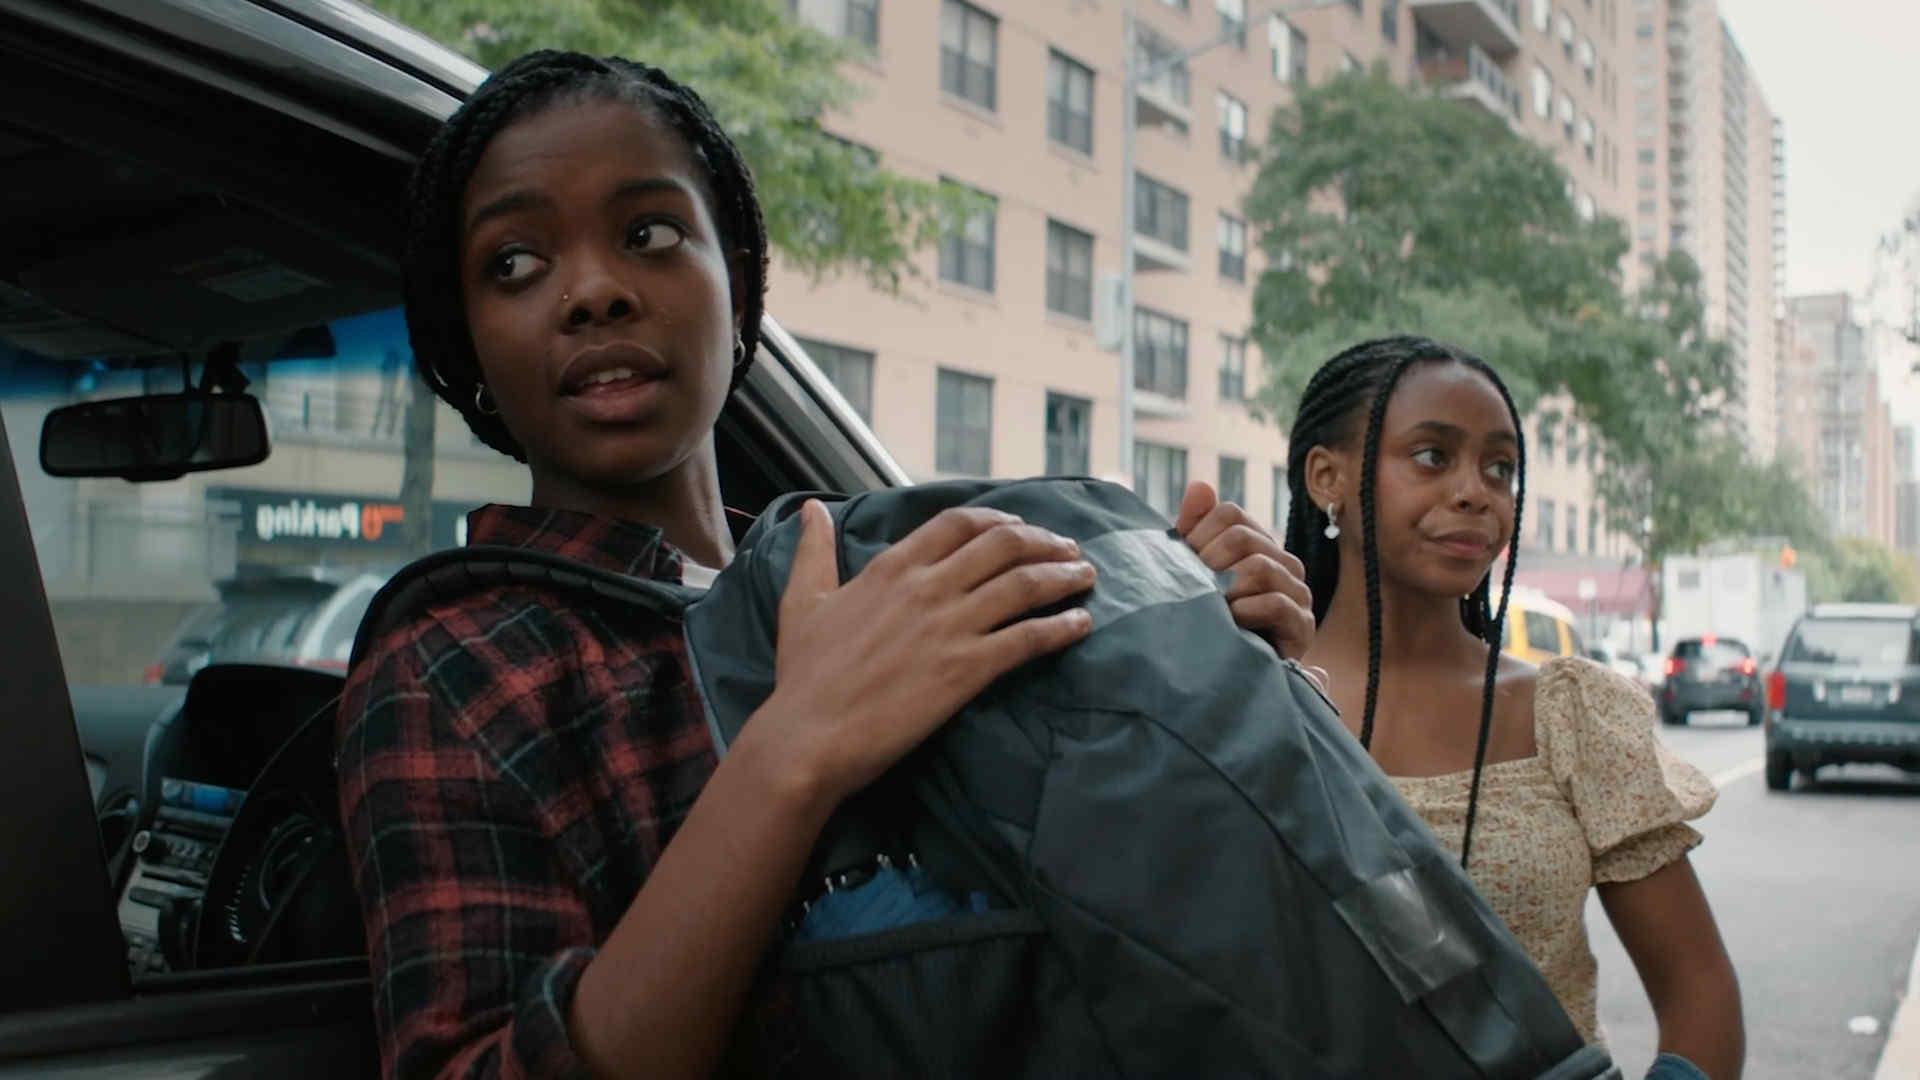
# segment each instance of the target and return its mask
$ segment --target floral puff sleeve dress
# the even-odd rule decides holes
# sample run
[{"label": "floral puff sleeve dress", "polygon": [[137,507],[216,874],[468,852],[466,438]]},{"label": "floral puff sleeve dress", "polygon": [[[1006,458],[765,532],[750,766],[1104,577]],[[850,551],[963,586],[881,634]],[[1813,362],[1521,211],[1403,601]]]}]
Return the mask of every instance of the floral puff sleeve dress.
[{"label": "floral puff sleeve dress", "polygon": [[[1668,751],[1658,739],[1653,704],[1638,684],[1582,658],[1561,658],[1540,668],[1535,699],[1536,755],[1484,767],[1469,874],[1487,901],[1527,950],[1586,1040],[1600,1042],[1596,1008],[1596,966],[1584,924],[1587,893],[1595,885],[1642,879],[1687,854],[1703,837],[1687,822],[1708,812],[1717,794],[1706,776]],[[1393,777],[1395,786],[1447,846],[1459,852],[1470,794],[1470,771],[1431,777]]]}]

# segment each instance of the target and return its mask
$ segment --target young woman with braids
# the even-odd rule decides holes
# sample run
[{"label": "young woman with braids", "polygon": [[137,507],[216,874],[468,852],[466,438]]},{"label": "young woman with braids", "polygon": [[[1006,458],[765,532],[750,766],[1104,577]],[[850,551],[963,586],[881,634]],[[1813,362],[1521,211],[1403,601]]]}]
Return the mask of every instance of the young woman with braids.
[{"label": "young woman with braids", "polygon": [[1513,574],[1511,551],[1495,593],[1494,564],[1519,533],[1524,489],[1525,447],[1518,416],[1497,373],[1475,356],[1421,337],[1395,337],[1358,344],[1325,363],[1305,389],[1290,442],[1287,547],[1303,561],[1319,630],[1304,660],[1328,671],[1334,704],[1405,797],[1460,858],[1479,889],[1536,961],[1583,1034],[1596,1040],[1595,965],[1582,919],[1588,890],[1596,887],[1659,1016],[1662,1075],[1688,1076],[1695,1065],[1717,1080],[1739,1075],[1744,1034],[1735,976],[1687,854],[1701,837],[1684,822],[1707,811],[1715,792],[1703,775],[1665,752],[1654,735],[1652,705],[1637,687],[1585,659],[1556,660],[1537,670],[1499,651]]},{"label": "young woman with braids", "polygon": [[[1077,641],[1089,630],[1084,610],[1029,615],[1090,587],[1093,573],[1071,542],[993,511],[954,510],[928,523],[843,584],[837,576],[831,518],[813,502],[780,612],[776,689],[722,761],[716,761],[677,632],[554,607],[536,590],[500,587],[441,605],[377,643],[347,681],[337,741],[343,819],[368,931],[383,1070],[389,1075],[708,1075],[722,1059],[757,969],[828,813],[914,746],[1000,673]],[[622,572],[679,581],[730,560],[712,427],[756,349],[768,246],[751,175],[696,94],[645,64],[546,51],[519,59],[491,77],[433,138],[415,173],[403,266],[409,329],[419,372],[487,444],[528,464],[531,506],[486,506],[469,517],[469,542],[544,549]],[[1313,631],[1296,565],[1234,505],[1209,503],[1187,526],[1206,529],[1208,560],[1239,568],[1232,593],[1241,621],[1297,654]]]}]

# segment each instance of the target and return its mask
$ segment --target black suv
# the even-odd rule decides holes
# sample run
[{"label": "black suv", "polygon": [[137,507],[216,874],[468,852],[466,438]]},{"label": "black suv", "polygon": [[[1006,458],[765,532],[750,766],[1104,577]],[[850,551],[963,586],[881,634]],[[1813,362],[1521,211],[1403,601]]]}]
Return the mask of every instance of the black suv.
[{"label": "black suv", "polygon": [[1747,645],[1735,639],[1708,636],[1678,640],[1669,656],[1659,698],[1662,721],[1669,725],[1684,725],[1692,712],[1726,710],[1746,712],[1750,725],[1760,725],[1765,715],[1765,699],[1757,661]]},{"label": "black suv", "polygon": [[1766,734],[1766,781],[1771,790],[1787,790],[1796,769],[1811,779],[1820,766],[1862,761],[1892,764],[1910,771],[1920,771],[1920,607],[1908,605],[1834,604],[1817,606],[1797,622],[1783,650],[1781,664],[1770,676],[1770,711]]}]

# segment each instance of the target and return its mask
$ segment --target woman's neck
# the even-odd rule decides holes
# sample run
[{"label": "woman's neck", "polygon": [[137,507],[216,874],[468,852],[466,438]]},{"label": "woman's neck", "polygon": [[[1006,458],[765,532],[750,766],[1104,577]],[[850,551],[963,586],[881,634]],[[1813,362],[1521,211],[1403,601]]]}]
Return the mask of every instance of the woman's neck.
[{"label": "woman's neck", "polygon": [[[1382,667],[1425,666],[1454,663],[1477,644],[1460,619],[1460,597],[1440,596],[1401,587],[1383,577],[1380,583]],[[1332,661],[1351,657],[1363,664],[1368,650],[1368,620],[1364,571],[1357,559],[1342,559],[1341,571],[1331,604],[1317,631],[1314,651]]]},{"label": "woman's neck", "polygon": [[591,486],[535,468],[531,501],[534,505],[581,511],[660,528],[667,542],[692,561],[715,569],[728,565],[734,553],[733,544],[720,491],[713,443],[710,436],[706,444],[683,462],[650,481],[626,487]]}]

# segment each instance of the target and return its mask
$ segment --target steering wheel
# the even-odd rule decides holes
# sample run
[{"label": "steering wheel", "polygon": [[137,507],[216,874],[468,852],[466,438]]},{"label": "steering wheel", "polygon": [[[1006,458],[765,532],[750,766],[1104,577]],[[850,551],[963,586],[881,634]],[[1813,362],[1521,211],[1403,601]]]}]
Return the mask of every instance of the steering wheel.
[{"label": "steering wheel", "polygon": [[364,933],[337,814],[337,783],[332,760],[333,709],[327,706],[311,716],[277,749],[252,785],[215,856],[195,933],[192,966],[198,969],[364,955]]}]

